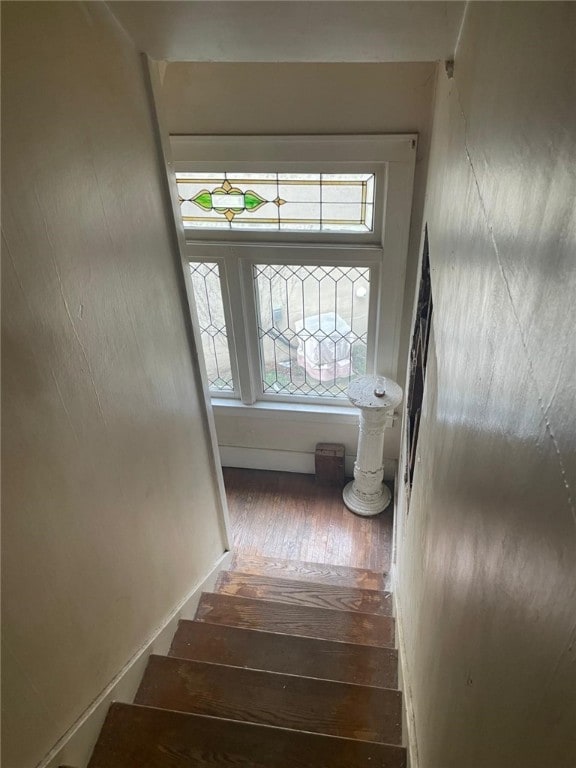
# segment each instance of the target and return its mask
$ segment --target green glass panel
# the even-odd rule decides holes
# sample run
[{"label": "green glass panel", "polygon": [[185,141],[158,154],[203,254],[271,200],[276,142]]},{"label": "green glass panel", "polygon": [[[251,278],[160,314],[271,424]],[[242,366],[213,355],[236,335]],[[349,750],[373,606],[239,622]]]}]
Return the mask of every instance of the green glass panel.
[{"label": "green glass panel", "polygon": [[193,198],[193,202],[201,207],[206,210],[212,210],[212,197],[210,192],[206,191],[202,191]]},{"label": "green glass panel", "polygon": [[253,191],[251,190],[246,192],[244,197],[245,201],[245,206],[248,211],[256,210],[262,205],[266,202],[263,198]]}]

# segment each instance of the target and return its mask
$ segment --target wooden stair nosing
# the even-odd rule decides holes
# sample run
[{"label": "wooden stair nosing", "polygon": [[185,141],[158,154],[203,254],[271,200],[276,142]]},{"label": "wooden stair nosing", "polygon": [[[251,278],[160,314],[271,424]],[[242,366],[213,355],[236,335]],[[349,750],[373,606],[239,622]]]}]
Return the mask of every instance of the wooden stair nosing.
[{"label": "wooden stair nosing", "polygon": [[194,620],[239,627],[327,640],[379,647],[394,647],[394,618],[386,616],[303,606],[296,606],[292,604],[205,592],[201,596]]},{"label": "wooden stair nosing", "polygon": [[406,749],[398,746],[352,740],[339,737],[301,732],[258,724],[247,723],[128,704],[115,703],[111,705],[88,768],[189,768],[213,768],[229,766],[242,768],[406,768]]},{"label": "wooden stair nosing", "polygon": [[184,620],[179,623],[168,655],[176,657],[289,674],[300,674],[304,676],[385,688],[396,688],[398,680],[398,659],[396,649],[369,646],[273,633],[205,622]]},{"label": "wooden stair nosing", "polygon": [[392,612],[391,593],[377,590],[371,590],[355,587],[345,587],[312,582],[248,574],[236,571],[222,571],[216,584],[214,591],[218,593],[248,597],[337,610],[346,610],[390,616]]},{"label": "wooden stair nosing", "polygon": [[151,655],[134,703],[150,706],[270,725],[367,741],[401,745],[401,695],[398,691],[229,666]]},{"label": "wooden stair nosing", "polygon": [[233,557],[229,570],[265,576],[273,576],[320,583],[384,591],[386,576],[383,574],[365,569],[334,565],[249,555],[237,552]]}]

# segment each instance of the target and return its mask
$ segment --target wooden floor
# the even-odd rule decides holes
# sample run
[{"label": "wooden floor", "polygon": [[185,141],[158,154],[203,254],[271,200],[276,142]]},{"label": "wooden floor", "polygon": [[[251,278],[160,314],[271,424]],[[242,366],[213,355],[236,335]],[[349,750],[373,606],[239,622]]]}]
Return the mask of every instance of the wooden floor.
[{"label": "wooden floor", "polygon": [[313,475],[230,468],[223,469],[235,546],[243,554],[363,568],[385,572],[390,570],[393,513],[391,508],[375,518],[362,518],[351,513],[343,504],[340,489],[317,486]]},{"label": "wooden floor", "polygon": [[[168,656],[151,654],[133,704],[112,703],[88,768],[358,768],[407,768],[407,755],[402,743],[402,694],[398,686],[398,655],[395,645],[395,621],[383,573],[358,567],[257,556],[237,551],[210,591],[202,593],[194,620],[180,620]],[[327,520],[336,507],[336,494],[312,493],[312,478],[263,475],[262,479],[247,473],[264,501],[253,508],[269,510],[263,488],[269,482],[292,508],[312,494],[304,506],[308,517],[327,507]],[[289,515],[277,508],[285,532],[293,536]],[[371,519],[370,528],[378,531],[384,523]],[[292,486],[300,489],[300,497],[289,491]],[[239,475],[246,484],[246,472]]]}]

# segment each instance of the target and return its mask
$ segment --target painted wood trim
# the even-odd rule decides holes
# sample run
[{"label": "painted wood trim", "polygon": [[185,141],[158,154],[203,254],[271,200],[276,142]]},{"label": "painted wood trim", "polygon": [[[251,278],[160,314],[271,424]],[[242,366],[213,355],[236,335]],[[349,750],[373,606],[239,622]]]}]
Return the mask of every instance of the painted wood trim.
[{"label": "painted wood trim", "polygon": [[345,157],[347,162],[359,163],[374,162],[401,162],[411,159],[419,134],[400,134],[309,135],[259,136],[218,136],[172,135],[170,140],[173,148],[174,160],[178,162],[196,161],[201,162],[207,157],[214,158],[221,162],[246,162],[250,161],[293,162],[296,154],[302,162],[333,162],[335,158]]},{"label": "painted wood trim", "polygon": [[[220,445],[220,452],[222,466],[231,467],[311,474],[315,474],[315,458],[313,452],[288,451]],[[384,481],[394,480],[397,470],[397,459],[384,459]],[[352,477],[356,455],[346,455],[345,460],[345,471],[347,476]]]},{"label": "painted wood trim", "polygon": [[328,265],[351,262],[356,266],[370,266],[381,262],[383,251],[382,246],[377,244],[364,245],[340,243],[278,242],[221,241],[217,240],[209,241],[187,240],[186,245],[186,252],[191,261],[209,261],[219,258],[227,260],[234,256],[247,257],[255,263],[302,263],[310,259],[316,263],[324,263]]},{"label": "painted wood trim", "polygon": [[145,54],[141,54],[144,76],[148,93],[150,111],[160,163],[164,170],[167,226],[172,236],[174,251],[180,265],[179,273],[182,281],[182,309],[192,356],[192,366],[197,390],[203,393],[202,418],[206,440],[209,448],[209,456],[218,506],[218,515],[225,548],[229,551],[233,545],[232,532],[219,454],[217,437],[203,353],[191,276],[185,251],[186,246],[184,229],[181,218],[170,146],[169,136],[156,105],[159,101],[160,86],[157,64]]},{"label": "painted wood trim", "polygon": [[398,687],[403,693],[402,702],[402,743],[407,751],[407,768],[420,768],[416,729],[415,712],[412,691],[410,683],[410,673],[408,665],[404,638],[403,617],[399,596],[396,567],[392,567],[392,584],[393,615],[396,623],[396,647],[398,651],[399,670]]},{"label": "painted wood trim", "polygon": [[382,242],[383,252],[379,308],[380,312],[376,326],[379,330],[381,338],[377,340],[378,349],[377,356],[380,366],[378,374],[388,376],[404,387],[404,371],[400,369],[400,347],[405,286],[413,195],[416,153],[415,144],[410,158],[401,163],[389,163],[387,177],[388,188],[385,201],[383,238]]},{"label": "painted wood trim", "polygon": [[[298,423],[339,424],[350,425],[357,429],[359,417],[359,411],[348,402],[340,404],[324,403],[319,405],[308,403],[296,403],[276,400],[272,401],[262,400],[252,405],[247,406],[236,399],[228,398],[224,402],[220,397],[220,393],[212,398],[212,405],[216,416],[240,418],[271,419],[274,423],[283,422]],[[395,417],[391,417],[388,427],[394,426]]]}]

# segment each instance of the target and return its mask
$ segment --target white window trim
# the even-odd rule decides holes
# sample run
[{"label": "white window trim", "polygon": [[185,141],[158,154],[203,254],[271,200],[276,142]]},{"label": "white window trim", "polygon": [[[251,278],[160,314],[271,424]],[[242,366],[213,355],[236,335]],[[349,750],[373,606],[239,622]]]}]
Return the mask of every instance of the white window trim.
[{"label": "white window trim", "polygon": [[[318,421],[322,423],[326,418],[333,424],[357,425],[358,421],[358,412],[347,404],[341,404],[336,400],[324,400],[321,404],[299,403],[276,401],[260,401],[251,405],[246,405],[237,400],[212,396],[212,406],[217,414],[228,414],[241,417],[249,413],[253,417],[266,418],[273,413],[277,421],[302,422]],[[396,422],[396,417],[391,414],[386,419],[386,427],[393,427]]]},{"label": "white window trim", "polygon": [[[371,268],[368,328],[375,329],[368,340],[367,359],[367,371],[371,372],[386,350],[379,347],[385,347],[379,340],[377,318],[381,265],[381,249],[345,249],[334,259],[334,248],[321,250],[315,249],[312,257],[307,248],[279,249],[261,244],[253,244],[248,248],[240,249],[228,244],[215,246],[208,255],[199,255],[193,244],[187,243],[186,247],[189,261],[206,261],[215,262],[219,265],[223,298],[229,302],[230,314],[226,314],[231,360],[235,361],[237,378],[242,402],[251,405],[259,401],[283,402],[321,405],[333,403],[349,403],[345,397],[335,398],[273,394],[263,393],[260,375],[260,354],[257,342],[257,321],[253,296],[253,265],[264,263],[333,265],[337,264]],[[223,397],[238,398],[238,392],[212,391],[212,397]],[[231,286],[239,286],[240,290],[233,291]]]},{"label": "white window trim", "polygon": [[[245,406],[267,403],[320,406],[348,407],[347,399],[267,395],[262,392],[253,290],[252,263],[336,263],[371,267],[369,339],[367,371],[398,379],[398,361],[417,134],[400,135],[336,136],[170,136],[172,162],[167,163],[172,180],[172,199],[181,255],[184,262],[207,261],[219,263],[233,375],[239,389],[234,392],[210,392],[212,399],[230,399]],[[303,171],[322,169],[326,172],[376,171],[376,205],[380,206],[381,216],[376,216],[373,233],[308,233],[205,230],[184,229],[176,188],[175,172],[211,170],[289,170],[296,166]],[[230,290],[239,285],[241,290]]]}]

